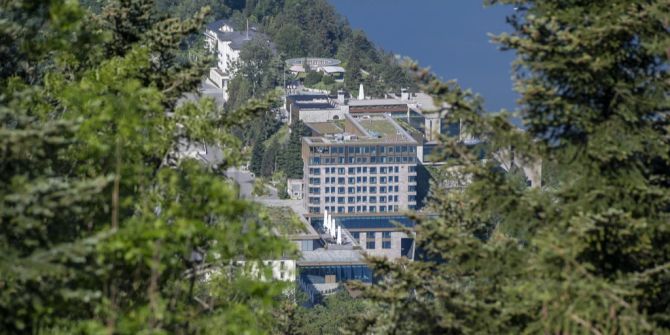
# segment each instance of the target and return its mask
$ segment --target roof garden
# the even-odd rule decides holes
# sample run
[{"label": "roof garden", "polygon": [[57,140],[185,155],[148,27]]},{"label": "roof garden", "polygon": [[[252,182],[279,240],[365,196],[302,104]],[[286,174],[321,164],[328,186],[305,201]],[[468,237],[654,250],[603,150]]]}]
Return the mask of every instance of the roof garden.
[{"label": "roof garden", "polygon": [[289,235],[307,234],[309,231],[295,212],[290,207],[265,207],[264,210],[267,215],[272,228],[276,229],[279,234],[284,236]]}]

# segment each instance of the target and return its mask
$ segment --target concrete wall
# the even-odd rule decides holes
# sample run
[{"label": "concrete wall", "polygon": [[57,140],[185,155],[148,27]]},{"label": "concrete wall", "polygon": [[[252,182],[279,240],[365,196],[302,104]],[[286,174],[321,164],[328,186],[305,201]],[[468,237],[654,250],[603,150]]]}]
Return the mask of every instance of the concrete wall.
[{"label": "concrete wall", "polygon": [[343,111],[339,108],[335,108],[331,109],[324,109],[314,110],[304,109],[299,111],[299,120],[300,120],[306,123],[321,122],[325,122],[330,121],[335,119],[335,117],[340,120],[344,119],[344,115]]},{"label": "concrete wall", "polygon": [[378,257],[384,257],[390,260],[401,258],[401,239],[410,237],[405,232],[390,231],[391,236],[390,240],[391,244],[391,249],[383,249],[383,241],[387,240],[389,239],[383,239],[383,231],[374,231],[375,237],[374,236],[375,248],[373,249],[367,249],[367,242],[371,240],[367,238],[367,231],[360,231],[359,245],[368,255]]}]

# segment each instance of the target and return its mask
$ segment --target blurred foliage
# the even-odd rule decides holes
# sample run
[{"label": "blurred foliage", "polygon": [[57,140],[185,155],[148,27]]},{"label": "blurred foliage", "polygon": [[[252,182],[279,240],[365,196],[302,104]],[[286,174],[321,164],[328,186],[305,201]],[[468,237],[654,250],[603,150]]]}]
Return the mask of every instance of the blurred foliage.
[{"label": "blurred foliage", "polygon": [[177,54],[182,41],[198,30],[207,14],[206,8],[193,17],[182,20],[157,13],[152,0],[110,0],[98,14],[89,13],[72,0],[25,0],[0,3],[0,131],[0,332],[7,334],[42,333],[178,333],[264,333],[272,327],[273,313],[286,287],[271,281],[251,280],[243,272],[229,277],[224,270],[232,259],[276,259],[292,249],[288,243],[275,237],[268,224],[249,203],[239,200],[236,189],[213,169],[190,159],[179,159],[177,144],[183,141],[221,147],[224,158],[220,170],[240,162],[242,143],[230,131],[270,108],[269,100],[249,100],[240,109],[223,114],[215,109],[212,100],[178,101],[186,93],[194,90],[206,68],[206,61],[186,62]]},{"label": "blurred foliage", "polygon": [[[521,94],[518,116],[525,122],[526,131],[520,131],[509,122],[510,113],[485,113],[480,97],[452,82],[443,83],[428,72],[414,68],[424,90],[434,96],[437,104],[448,103],[452,107],[444,122],[461,122],[468,135],[487,142],[484,161],[479,150],[447,137],[442,138],[441,155],[451,158],[444,171],[467,179],[467,186],[458,191],[436,186],[431,206],[438,212],[438,219],[423,219],[417,227],[417,250],[422,251],[418,262],[372,260],[380,283],[367,289],[364,295],[380,304],[377,314],[360,316],[354,326],[376,334],[670,334],[670,219],[668,110],[670,106],[668,64],[670,49],[667,18],[670,11],[666,1],[610,0],[606,1],[506,0],[489,2],[516,5],[516,12],[508,19],[514,32],[493,38],[505,49],[515,50],[518,56],[514,66],[517,89]],[[541,159],[547,173],[543,187],[526,188],[519,170],[501,174],[494,154],[506,150],[528,165]]]}]

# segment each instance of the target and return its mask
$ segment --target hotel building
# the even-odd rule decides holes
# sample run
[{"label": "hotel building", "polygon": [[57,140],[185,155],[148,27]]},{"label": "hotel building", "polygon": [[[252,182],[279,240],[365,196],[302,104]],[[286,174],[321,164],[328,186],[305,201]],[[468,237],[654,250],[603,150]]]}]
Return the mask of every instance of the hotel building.
[{"label": "hotel building", "polygon": [[315,216],[326,211],[335,215],[391,213],[416,209],[417,161],[417,141],[388,115],[380,114],[353,116],[346,113],[344,119],[327,122],[305,124],[312,130],[312,137],[303,137],[302,156],[304,164],[304,205],[310,215]]}]

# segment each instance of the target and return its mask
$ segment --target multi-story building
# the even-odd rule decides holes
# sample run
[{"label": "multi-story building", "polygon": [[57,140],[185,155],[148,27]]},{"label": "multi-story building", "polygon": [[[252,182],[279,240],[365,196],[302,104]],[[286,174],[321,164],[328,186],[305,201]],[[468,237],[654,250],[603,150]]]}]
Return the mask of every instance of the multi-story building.
[{"label": "multi-story building", "polygon": [[210,69],[210,73],[209,77],[211,81],[223,90],[224,101],[228,99],[228,85],[234,76],[233,64],[239,60],[242,47],[250,41],[257,39],[261,40],[273,47],[266,35],[259,33],[255,27],[247,25],[246,31],[235,31],[231,23],[226,20],[218,20],[207,25],[204,35],[207,49],[212,52],[217,56],[217,66]]},{"label": "multi-story building", "polygon": [[417,141],[389,116],[382,114],[353,116],[345,113],[345,119],[315,124],[308,124],[316,136],[303,137],[302,154],[304,165],[304,205],[310,215],[315,215],[327,211],[336,215],[349,214],[391,213],[416,209],[417,161]]}]

